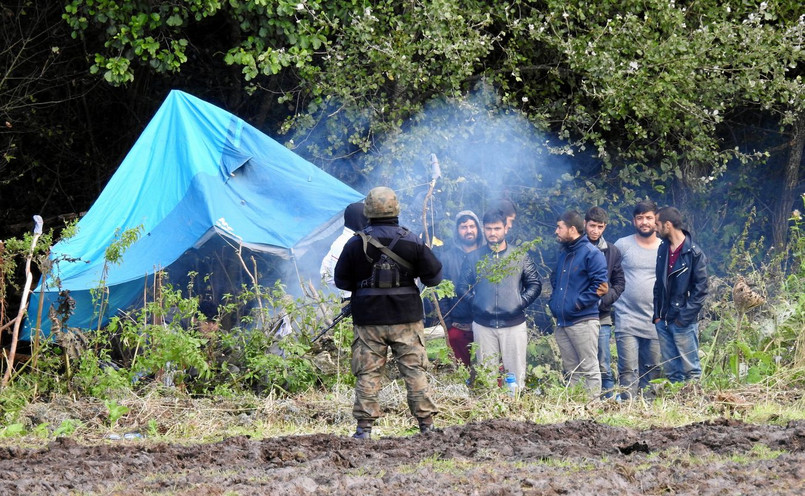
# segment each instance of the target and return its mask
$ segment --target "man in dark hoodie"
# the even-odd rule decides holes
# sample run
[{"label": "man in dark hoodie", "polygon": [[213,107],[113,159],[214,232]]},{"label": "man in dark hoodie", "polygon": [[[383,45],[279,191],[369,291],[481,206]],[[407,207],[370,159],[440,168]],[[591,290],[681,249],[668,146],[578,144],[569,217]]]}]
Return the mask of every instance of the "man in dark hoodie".
[{"label": "man in dark hoodie", "polygon": [[708,292],[707,260],[701,249],[692,239],[690,233],[682,228],[682,216],[679,210],[673,207],[664,207],[657,212],[656,229],[662,242],[658,250],[654,291],[654,311],[653,320],[657,331],[665,374],[670,382],[679,382],[699,379],[702,373],[698,352],[698,316]]},{"label": "man in dark hoodie", "polygon": [[471,367],[470,347],[473,341],[471,298],[465,292],[459,293],[462,268],[472,253],[485,244],[480,228],[480,222],[476,214],[470,210],[463,210],[456,215],[455,222],[455,236],[453,245],[439,250],[434,250],[436,255],[442,263],[443,278],[452,281],[456,290],[456,296],[440,299],[439,306],[448,330],[448,342],[457,359],[467,367]]},{"label": "man in dark hoodie", "polygon": [[618,248],[608,243],[603,237],[608,221],[608,214],[603,208],[595,206],[589,209],[585,215],[585,231],[590,242],[601,250],[605,257],[607,265],[607,275],[609,284],[607,293],[602,296],[598,309],[600,326],[598,345],[598,354],[599,366],[601,373],[602,389],[604,397],[612,397],[615,383],[615,376],[612,369],[610,344],[612,324],[612,305],[619,297],[625,288],[625,277],[621,262],[622,257]]},{"label": "man in dark hoodie", "polygon": [[473,293],[472,311],[474,340],[478,343],[478,361],[482,363],[489,360],[501,361],[506,372],[514,374],[519,388],[525,384],[526,368],[527,328],[524,310],[537,299],[541,291],[542,283],[535,265],[528,254],[509,247],[506,240],[508,229],[505,214],[499,210],[485,212],[483,219],[484,234],[487,245],[476,250],[465,269],[465,279]]},{"label": "man in dark hoodie", "polygon": [[388,187],[376,187],[369,191],[365,200],[364,212],[370,225],[347,242],[335,267],[334,277],[337,288],[352,292],[351,304],[354,329],[354,338],[352,346],[351,369],[356,378],[353,415],[357,421],[357,428],[353,438],[370,439],[373,422],[382,414],[378,400],[383,370],[390,347],[406,386],[408,407],[418,422],[421,433],[431,432],[437,408],[430,397],[426,370],[428,359],[424,343],[423,304],[415,278],[431,288],[442,280],[441,264],[421,239],[399,224],[398,218],[400,207],[395,192]]},{"label": "man in dark hoodie", "polygon": [[584,380],[586,389],[591,396],[597,397],[601,391],[601,375],[598,362],[599,300],[608,292],[607,267],[604,254],[589,242],[581,215],[575,211],[567,211],[559,217],[555,233],[562,247],[555,270],[551,278],[553,290],[549,303],[550,310],[556,319],[557,326],[554,335],[559,348],[564,371],[571,385]]}]

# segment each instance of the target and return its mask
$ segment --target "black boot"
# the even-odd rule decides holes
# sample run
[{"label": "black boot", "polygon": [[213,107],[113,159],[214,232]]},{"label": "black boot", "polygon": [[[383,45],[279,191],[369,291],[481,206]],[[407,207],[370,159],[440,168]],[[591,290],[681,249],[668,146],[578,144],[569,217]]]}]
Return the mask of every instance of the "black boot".
[{"label": "black boot", "polygon": [[433,417],[428,417],[426,418],[418,419],[420,433],[425,434],[429,434],[434,433],[435,429],[433,425]]}]

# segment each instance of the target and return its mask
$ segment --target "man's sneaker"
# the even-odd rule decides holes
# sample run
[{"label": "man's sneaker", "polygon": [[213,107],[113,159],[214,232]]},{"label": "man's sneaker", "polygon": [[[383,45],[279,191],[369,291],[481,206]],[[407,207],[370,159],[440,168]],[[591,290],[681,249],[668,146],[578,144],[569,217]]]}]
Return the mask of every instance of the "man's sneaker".
[{"label": "man's sneaker", "polygon": [[362,427],[358,426],[355,432],[352,437],[356,439],[360,439],[365,440],[371,439],[371,427]]},{"label": "man's sneaker", "polygon": [[615,394],[614,398],[616,402],[627,402],[631,400],[631,394],[628,392],[624,392],[616,394]]}]

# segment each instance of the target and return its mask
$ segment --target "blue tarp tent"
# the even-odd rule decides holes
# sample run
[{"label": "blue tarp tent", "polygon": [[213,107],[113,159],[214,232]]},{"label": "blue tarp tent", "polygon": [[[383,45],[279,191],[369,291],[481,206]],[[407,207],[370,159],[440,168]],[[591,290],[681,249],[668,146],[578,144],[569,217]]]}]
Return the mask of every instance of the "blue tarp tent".
[{"label": "blue tarp tent", "polygon": [[[93,206],[79,222],[77,235],[56,244],[52,251],[53,268],[44,284],[42,326],[43,334],[49,335],[48,308],[57,305],[59,290],[68,290],[76,303],[75,311],[66,323],[71,327],[94,328],[99,322],[90,291],[104,283],[109,289],[108,306],[102,321],[142,300],[144,289],[156,271],[175,266],[185,254],[211,242],[289,258],[299,257],[311,244],[332,234],[343,226],[342,212],[349,203],[360,200],[363,196],[240,119],[217,107],[180,91],[172,91],[132,148]],[[105,251],[124,231],[138,227],[142,229],[139,239],[125,251],[119,264],[105,264]],[[39,308],[41,286],[32,293],[23,339],[30,338]],[[186,268],[179,265],[173,272],[179,275]]]}]

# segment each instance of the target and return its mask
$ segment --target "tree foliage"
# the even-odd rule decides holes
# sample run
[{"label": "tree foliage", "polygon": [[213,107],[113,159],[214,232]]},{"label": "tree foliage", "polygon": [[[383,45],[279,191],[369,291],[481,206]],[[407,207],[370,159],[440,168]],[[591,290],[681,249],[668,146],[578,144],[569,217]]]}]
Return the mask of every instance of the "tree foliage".
[{"label": "tree foliage", "polygon": [[[514,189],[528,211],[551,213],[561,207],[597,204],[616,210],[645,194],[687,207],[695,226],[724,226],[726,210],[748,211],[748,204],[769,181],[786,177],[781,193],[762,208],[759,215],[782,226],[784,233],[795,185],[799,182],[799,156],[795,153],[803,135],[802,17],[795,5],[784,2],[744,2],[729,6],[716,1],[678,2],[673,0],[591,2],[581,0],[483,2],[475,0],[150,1],[72,0],[65,3],[62,15],[69,36],[51,40],[60,53],[81,48],[87,73],[122,88],[132,113],[144,122],[164,91],[177,85],[225,105],[273,134],[285,134],[287,145],[353,185],[360,186],[367,178],[397,178],[402,185],[421,183],[428,153],[437,153],[445,165],[445,204],[459,206],[481,190],[467,190],[467,163],[481,158],[455,154],[458,147],[481,149],[490,144],[532,155],[536,164],[552,163],[544,155],[562,155],[568,159],[546,180],[545,169],[517,166],[493,176],[493,190],[482,195],[511,195]],[[527,122],[528,134],[496,137],[477,123],[521,115]],[[99,189],[119,157],[108,157],[104,165],[92,164],[101,140],[89,134],[94,146],[81,161],[99,169],[93,176]],[[454,109],[442,114],[441,126],[426,122],[435,108]],[[486,167],[497,171],[505,153],[485,157]],[[88,133],[99,133],[93,123],[70,141],[85,142]],[[722,204],[712,205],[709,195],[688,193],[718,191]],[[740,232],[741,219],[729,224]],[[488,95],[475,99],[479,87]]]}]

